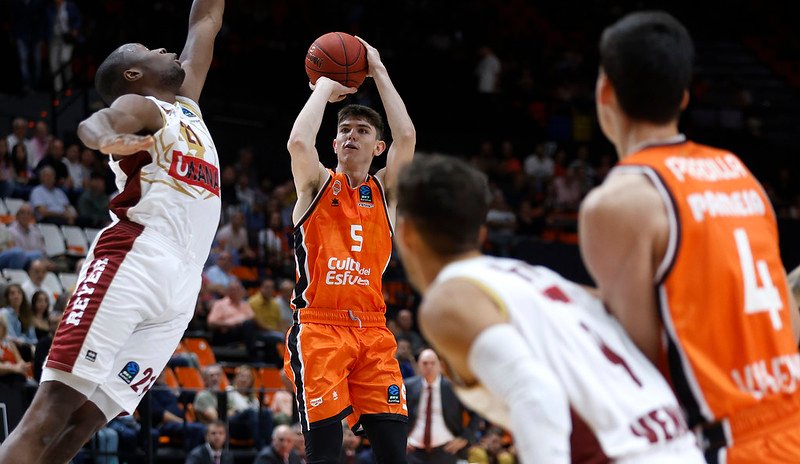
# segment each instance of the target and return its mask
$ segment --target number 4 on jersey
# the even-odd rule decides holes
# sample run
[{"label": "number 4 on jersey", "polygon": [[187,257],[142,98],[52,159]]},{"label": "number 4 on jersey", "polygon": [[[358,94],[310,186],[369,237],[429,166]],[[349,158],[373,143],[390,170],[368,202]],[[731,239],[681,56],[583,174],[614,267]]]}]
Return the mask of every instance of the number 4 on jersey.
[{"label": "number 4 on jersey", "polygon": [[[741,228],[733,230],[742,271],[745,300],[744,313],[749,314],[764,312],[769,313],[774,330],[782,329],[782,322],[779,312],[782,308],[781,296],[772,281],[766,261],[762,260],[755,261],[753,257],[749,239],[745,230]],[[762,281],[760,287],[756,277]]]}]

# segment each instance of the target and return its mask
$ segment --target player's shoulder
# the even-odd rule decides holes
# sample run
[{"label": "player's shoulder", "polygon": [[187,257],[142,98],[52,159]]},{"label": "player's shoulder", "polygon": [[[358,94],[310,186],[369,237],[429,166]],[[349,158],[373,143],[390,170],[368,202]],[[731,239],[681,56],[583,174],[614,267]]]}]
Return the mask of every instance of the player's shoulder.
[{"label": "player's shoulder", "polygon": [[657,188],[645,174],[638,172],[632,172],[618,171],[609,176],[601,185],[590,191],[581,204],[580,211],[582,217],[593,217],[599,215],[627,216],[631,215],[635,216],[661,206],[662,200]]}]

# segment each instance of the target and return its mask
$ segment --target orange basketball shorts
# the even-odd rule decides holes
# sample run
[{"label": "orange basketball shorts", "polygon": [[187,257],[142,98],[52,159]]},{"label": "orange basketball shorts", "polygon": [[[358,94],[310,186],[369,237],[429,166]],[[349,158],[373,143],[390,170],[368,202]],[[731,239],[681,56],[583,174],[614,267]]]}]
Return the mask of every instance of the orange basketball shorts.
[{"label": "orange basketball shorts", "polygon": [[394,356],[397,348],[394,336],[386,327],[385,318],[382,313],[303,308],[295,317],[296,323],[289,329],[284,359],[284,367],[287,377],[294,384],[300,420],[304,431],[324,426],[347,417],[349,426],[355,431],[363,415],[378,415],[386,419],[407,420],[406,395],[398,363]]}]

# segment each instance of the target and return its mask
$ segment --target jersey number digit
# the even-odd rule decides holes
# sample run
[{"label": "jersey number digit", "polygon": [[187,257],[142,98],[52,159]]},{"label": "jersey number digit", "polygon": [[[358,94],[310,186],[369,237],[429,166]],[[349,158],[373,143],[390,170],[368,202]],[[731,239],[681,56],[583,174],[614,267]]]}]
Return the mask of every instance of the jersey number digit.
[{"label": "jersey number digit", "polygon": [[[774,330],[782,329],[782,321],[779,312],[782,308],[781,296],[772,281],[766,261],[762,260],[756,261],[753,257],[749,239],[745,230],[741,228],[733,230],[741,267],[744,287],[745,303],[744,312],[749,315],[764,312],[769,313]],[[762,281],[759,287],[758,277]]]},{"label": "jersey number digit", "polygon": [[351,225],[351,232],[350,230],[351,237],[356,243],[351,246],[351,251],[361,251],[363,243],[363,238],[360,234],[362,231],[362,225],[357,224],[355,225]]}]

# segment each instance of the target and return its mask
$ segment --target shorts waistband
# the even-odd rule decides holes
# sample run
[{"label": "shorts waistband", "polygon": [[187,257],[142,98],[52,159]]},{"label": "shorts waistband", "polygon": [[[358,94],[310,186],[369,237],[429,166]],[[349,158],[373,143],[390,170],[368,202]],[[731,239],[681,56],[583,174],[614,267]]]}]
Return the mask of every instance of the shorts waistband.
[{"label": "shorts waistband", "polygon": [[773,430],[787,429],[792,427],[800,428],[800,399],[795,397],[788,401],[778,401],[753,407],[739,411],[732,415],[712,423],[706,423],[695,426],[695,431],[700,438],[704,449],[714,449],[728,446],[735,442],[744,441],[756,436],[761,436]]},{"label": "shorts waistband", "polygon": [[117,228],[132,232],[142,239],[157,243],[162,250],[187,263],[203,268],[204,262],[198,262],[194,252],[186,247],[182,247],[172,238],[154,229],[129,220],[121,220],[110,227]]},{"label": "shorts waistband", "polygon": [[293,312],[293,321],[296,323],[315,323],[363,328],[366,327],[385,327],[386,323],[385,314],[378,312],[372,312],[352,310],[324,309],[316,308],[302,308]]}]

